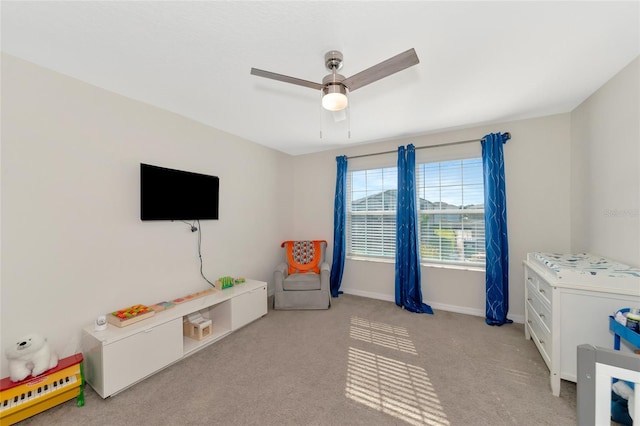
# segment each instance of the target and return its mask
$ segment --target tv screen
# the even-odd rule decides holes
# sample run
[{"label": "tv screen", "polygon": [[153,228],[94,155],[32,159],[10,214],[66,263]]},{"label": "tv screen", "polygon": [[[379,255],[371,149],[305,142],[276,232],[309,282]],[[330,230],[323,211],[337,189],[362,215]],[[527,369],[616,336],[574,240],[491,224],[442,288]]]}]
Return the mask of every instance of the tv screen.
[{"label": "tv screen", "polygon": [[218,176],[213,176],[172,169],[140,163],[141,220],[145,221],[156,220],[174,220],[219,219],[219,180]]}]

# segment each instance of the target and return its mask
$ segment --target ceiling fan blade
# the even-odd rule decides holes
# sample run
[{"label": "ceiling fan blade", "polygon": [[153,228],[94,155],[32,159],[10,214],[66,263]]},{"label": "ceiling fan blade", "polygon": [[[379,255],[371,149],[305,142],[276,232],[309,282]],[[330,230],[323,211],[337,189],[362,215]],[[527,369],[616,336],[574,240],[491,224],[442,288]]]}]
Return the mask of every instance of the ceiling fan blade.
[{"label": "ceiling fan blade", "polygon": [[383,78],[391,75],[419,63],[419,59],[414,48],[408,50],[345,79],[342,83],[348,88],[350,92]]},{"label": "ceiling fan blade", "polygon": [[254,75],[284,82],[294,84],[319,90],[325,87],[321,84],[309,81],[275,73],[254,68],[251,68],[251,74]]}]

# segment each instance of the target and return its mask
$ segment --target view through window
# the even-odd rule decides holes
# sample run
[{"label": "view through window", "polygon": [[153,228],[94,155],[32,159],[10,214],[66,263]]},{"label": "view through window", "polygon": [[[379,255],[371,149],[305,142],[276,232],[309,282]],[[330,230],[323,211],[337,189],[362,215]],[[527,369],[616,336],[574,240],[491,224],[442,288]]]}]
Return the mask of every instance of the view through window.
[{"label": "view through window", "polygon": [[[484,192],[482,162],[481,158],[457,160],[418,164],[416,168],[416,179],[421,261],[455,264],[485,265],[484,213]],[[383,168],[349,171],[347,183],[347,239],[348,255],[354,257],[395,258],[395,238],[397,179],[397,167]]]}]

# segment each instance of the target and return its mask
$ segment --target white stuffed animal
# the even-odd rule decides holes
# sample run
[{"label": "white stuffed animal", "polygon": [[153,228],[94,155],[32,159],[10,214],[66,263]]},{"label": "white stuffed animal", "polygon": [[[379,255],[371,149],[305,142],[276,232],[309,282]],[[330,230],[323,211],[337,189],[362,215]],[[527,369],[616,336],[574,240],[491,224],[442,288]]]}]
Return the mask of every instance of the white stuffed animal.
[{"label": "white stuffed animal", "polygon": [[30,334],[23,337],[16,343],[14,347],[6,350],[6,356],[9,362],[10,377],[12,381],[17,382],[25,379],[30,375],[35,377],[52,368],[58,364],[58,357],[50,348],[46,338],[38,334]]},{"label": "white stuffed animal", "polygon": [[612,385],[612,390],[618,395],[628,401],[628,409],[629,417],[633,420],[635,417],[635,408],[634,404],[635,390],[628,385],[625,381],[619,380]]}]

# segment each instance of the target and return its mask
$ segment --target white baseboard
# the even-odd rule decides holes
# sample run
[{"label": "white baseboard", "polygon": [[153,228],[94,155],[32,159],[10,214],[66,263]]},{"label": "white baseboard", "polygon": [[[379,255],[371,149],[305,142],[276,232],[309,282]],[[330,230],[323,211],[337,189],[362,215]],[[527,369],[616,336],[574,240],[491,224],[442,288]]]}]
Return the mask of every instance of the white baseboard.
[{"label": "white baseboard", "polygon": [[509,319],[513,320],[514,323],[524,324],[525,320],[523,315],[508,315]]},{"label": "white baseboard", "polygon": [[395,298],[394,296],[378,293],[370,292],[359,290],[341,289],[345,294],[349,294],[357,296],[365,297],[380,300],[387,301],[395,303]]},{"label": "white baseboard", "polygon": [[[438,303],[433,303],[429,302],[428,304],[434,309],[439,310],[464,314],[481,317],[485,317],[485,310],[453,305]],[[395,296],[384,294],[359,290],[342,289],[345,294],[349,294],[364,297],[391,302],[395,302]],[[521,315],[509,315],[509,319],[513,320],[516,323],[524,324],[524,317]]]}]

